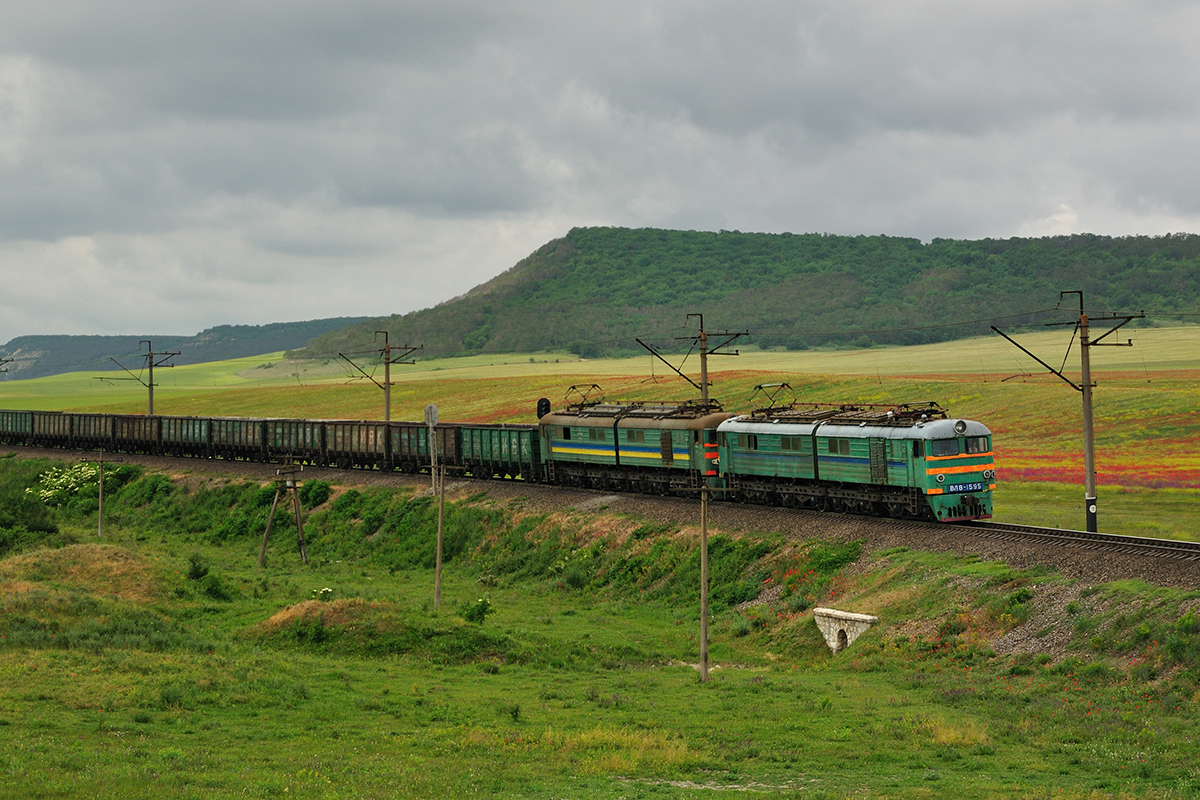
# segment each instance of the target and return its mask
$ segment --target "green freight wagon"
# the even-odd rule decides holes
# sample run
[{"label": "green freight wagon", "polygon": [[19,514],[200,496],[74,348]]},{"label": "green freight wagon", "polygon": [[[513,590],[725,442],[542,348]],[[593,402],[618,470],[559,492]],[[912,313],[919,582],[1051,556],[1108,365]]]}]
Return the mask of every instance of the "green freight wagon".
[{"label": "green freight wagon", "polygon": [[[408,422],[401,421],[387,423],[389,427],[389,463],[391,468],[411,473],[428,470],[431,464],[431,456],[429,444],[429,427],[422,422]],[[453,424],[439,424],[434,427],[434,439],[436,443],[439,460],[449,466],[459,466],[459,435],[458,426]]]},{"label": "green freight wagon", "polygon": [[33,439],[33,411],[16,411],[6,410],[0,412],[0,442],[12,445],[26,445],[31,443]]},{"label": "green freight wagon", "polygon": [[212,454],[211,441],[212,419],[200,417],[182,417],[166,416],[162,418],[162,447],[165,454],[176,456],[208,457]]},{"label": "green freight wagon", "polygon": [[321,421],[301,419],[268,419],[264,421],[267,452],[272,460],[321,465],[327,463],[325,440],[325,423]]},{"label": "green freight wagon", "polygon": [[540,439],[537,426],[521,424],[508,424],[482,425],[463,425],[459,427],[460,460],[462,465],[472,476],[487,479],[494,477],[520,478],[536,482],[541,480],[542,469],[540,449]]},{"label": "green freight wagon", "polygon": [[388,466],[388,423],[380,421],[351,421],[327,420],[324,424],[326,443],[326,457],[329,463],[341,468],[362,467],[376,467],[383,468]]},{"label": "green freight wagon", "polygon": [[388,429],[390,444],[390,456],[392,468],[411,474],[430,466],[430,454],[428,428],[423,422],[390,422]]},{"label": "green freight wagon", "polygon": [[114,417],[110,415],[83,413],[70,413],[71,439],[71,446],[83,449],[114,449]]},{"label": "green freight wagon", "polygon": [[161,452],[160,440],[161,434],[161,416],[118,415],[112,417],[113,435],[113,448],[121,452],[157,454]]},{"label": "green freight wagon", "polygon": [[211,445],[213,455],[227,460],[240,459],[259,461],[266,461],[265,440],[263,429],[265,422],[261,419],[249,418],[215,417],[210,419],[211,429]]},{"label": "green freight wagon", "polygon": [[64,447],[69,446],[71,439],[71,420],[69,415],[63,412],[33,411],[33,445],[43,447]]}]

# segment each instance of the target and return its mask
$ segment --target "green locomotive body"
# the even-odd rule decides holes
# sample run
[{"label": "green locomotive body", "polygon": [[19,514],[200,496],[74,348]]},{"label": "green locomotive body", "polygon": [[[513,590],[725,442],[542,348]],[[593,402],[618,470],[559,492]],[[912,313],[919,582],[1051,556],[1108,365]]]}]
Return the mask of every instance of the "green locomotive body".
[{"label": "green locomotive body", "polygon": [[767,409],[727,420],[719,426],[720,474],[724,488],[734,496],[754,502],[827,510],[951,521],[991,518],[995,476],[990,431],[978,421],[949,419],[935,403],[887,407],[851,406]]}]

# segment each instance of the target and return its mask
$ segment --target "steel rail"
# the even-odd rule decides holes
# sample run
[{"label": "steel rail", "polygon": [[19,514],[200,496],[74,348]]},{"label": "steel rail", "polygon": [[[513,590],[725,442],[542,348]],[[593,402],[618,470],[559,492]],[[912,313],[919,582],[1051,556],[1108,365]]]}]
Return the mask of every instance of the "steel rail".
[{"label": "steel rail", "polygon": [[1133,554],[1193,561],[1200,561],[1200,542],[1182,540],[1160,539],[1115,534],[1093,533],[1084,531],[1049,528],[982,521],[949,525],[945,527],[997,539],[1054,544],[1072,548],[1102,551],[1125,554]]}]

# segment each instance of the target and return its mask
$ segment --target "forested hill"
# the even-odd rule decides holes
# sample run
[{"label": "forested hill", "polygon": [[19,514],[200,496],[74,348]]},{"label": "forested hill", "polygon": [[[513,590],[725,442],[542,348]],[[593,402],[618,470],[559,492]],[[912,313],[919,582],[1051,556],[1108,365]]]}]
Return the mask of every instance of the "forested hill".
[{"label": "forested hill", "polygon": [[215,361],[281,351],[301,347],[313,337],[363,321],[362,317],[342,317],[304,322],[276,323],[258,326],[228,325],[207,329],[193,336],[139,336],[39,335],[18,337],[0,347],[0,358],[13,359],[6,366],[8,379],[23,379],[84,370],[107,371],[119,369],[110,359],[115,359],[135,372],[143,365],[146,349],[140,340],[150,340],[156,352],[180,352],[170,363],[179,365]]},{"label": "forested hill", "polygon": [[[1084,290],[1088,310],[1146,311],[1159,319],[1197,310],[1200,298],[1200,235],[1116,238],[1092,235],[978,241],[936,240],[928,244],[900,237],[765,234],[581,227],[549,243],[501,275],[457,299],[429,309],[353,326],[314,339],[305,354],[318,355],[359,348],[378,330],[389,329],[393,343],[424,344],[421,356],[566,348],[588,356],[639,351],[633,336],[658,336],[658,344],[669,344],[688,313],[703,313],[706,328],[751,331],[749,342],[802,347],[831,343],[919,343],[959,338],[987,331],[988,322],[933,327],[1054,307],[1063,290]],[[1065,308],[1078,310],[1078,298],[1065,299]]]}]

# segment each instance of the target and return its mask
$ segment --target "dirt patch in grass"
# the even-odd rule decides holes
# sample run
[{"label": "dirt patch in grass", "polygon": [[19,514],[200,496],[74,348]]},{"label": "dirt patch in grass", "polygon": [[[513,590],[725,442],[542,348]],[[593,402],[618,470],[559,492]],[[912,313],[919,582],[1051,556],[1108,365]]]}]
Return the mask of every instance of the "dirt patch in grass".
[{"label": "dirt patch in grass", "polygon": [[5,581],[0,581],[0,595],[9,595],[20,594],[36,590],[40,588],[37,584],[21,580],[7,580]]},{"label": "dirt patch in grass", "polygon": [[344,599],[331,601],[308,600],[281,610],[256,627],[257,631],[263,633],[270,633],[296,624],[320,620],[331,624],[346,625],[361,621],[381,604],[371,604],[362,599]]},{"label": "dirt patch in grass", "polygon": [[154,567],[142,558],[120,547],[97,544],[83,544],[54,549],[44,549],[17,556],[0,563],[0,578],[7,592],[10,585],[37,588],[50,584],[67,585],[87,590],[92,593],[142,603],[156,599],[160,593]]},{"label": "dirt patch in grass", "polygon": [[1073,617],[1065,611],[1067,604],[1079,599],[1081,587],[1059,583],[1049,583],[1036,588],[1034,595],[1034,612],[1024,623],[1011,629],[991,642],[993,649],[1000,655],[1034,654],[1047,653],[1057,662],[1065,656],[1071,645],[1073,636]]}]

